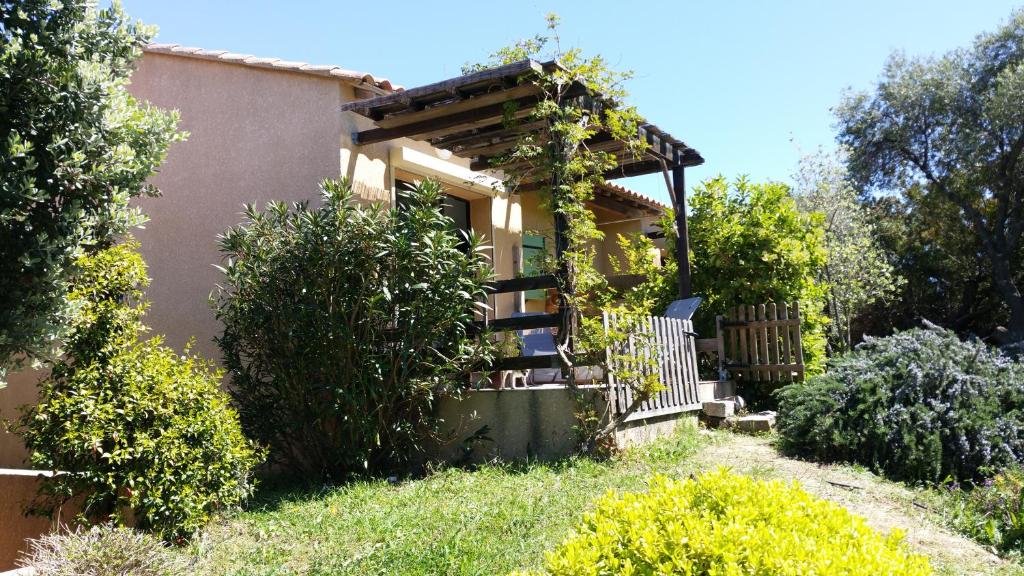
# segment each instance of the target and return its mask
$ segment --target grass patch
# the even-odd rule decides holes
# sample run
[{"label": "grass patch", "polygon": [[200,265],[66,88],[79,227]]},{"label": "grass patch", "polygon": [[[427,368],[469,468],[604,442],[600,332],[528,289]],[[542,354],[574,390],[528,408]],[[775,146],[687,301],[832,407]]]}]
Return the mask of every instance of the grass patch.
[{"label": "grass patch", "polygon": [[625,452],[606,462],[579,457],[555,464],[487,465],[475,470],[445,469],[420,480],[391,484],[385,481],[365,481],[314,490],[265,486],[248,510],[216,524],[188,550],[193,564],[192,574],[207,575],[360,574],[405,574],[420,575],[507,574],[514,570],[540,568],[544,551],[553,549],[570,534],[584,511],[591,509],[593,499],[610,491],[644,491],[651,476],[658,473],[676,478],[726,465],[735,472],[762,479],[799,480],[807,491],[842,505],[885,533],[896,527],[907,532],[908,544],[931,559],[938,575],[1024,576],[1020,565],[1001,560],[965,538],[940,529],[942,509],[936,492],[887,481],[855,466],[823,465],[783,457],[772,447],[772,439],[720,432],[700,432],[684,426],[676,435]]},{"label": "grass patch", "polygon": [[655,472],[677,477],[697,470],[690,457],[712,437],[683,425],[673,437],[628,451],[607,462],[578,457],[557,464],[491,465],[473,471],[447,468],[421,480],[393,484],[383,481],[365,481],[316,490],[265,489],[250,510],[215,525],[192,549],[197,574],[267,575],[288,574],[497,574],[539,566],[545,551],[565,539],[593,498],[612,490],[641,490]]}]

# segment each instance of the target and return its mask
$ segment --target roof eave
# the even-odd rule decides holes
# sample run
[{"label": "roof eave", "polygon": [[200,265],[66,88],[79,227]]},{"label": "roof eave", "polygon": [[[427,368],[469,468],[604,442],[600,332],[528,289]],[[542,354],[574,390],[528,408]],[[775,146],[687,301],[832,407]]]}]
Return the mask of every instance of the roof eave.
[{"label": "roof eave", "polygon": [[387,78],[377,78],[371,74],[347,69],[331,65],[317,65],[296,61],[288,61],[277,58],[263,58],[248,54],[235,53],[222,50],[210,50],[167,43],[150,43],[143,45],[143,52],[206,60],[265,69],[285,71],[337,79],[372,93],[377,97],[402,91],[403,87],[394,85]]}]

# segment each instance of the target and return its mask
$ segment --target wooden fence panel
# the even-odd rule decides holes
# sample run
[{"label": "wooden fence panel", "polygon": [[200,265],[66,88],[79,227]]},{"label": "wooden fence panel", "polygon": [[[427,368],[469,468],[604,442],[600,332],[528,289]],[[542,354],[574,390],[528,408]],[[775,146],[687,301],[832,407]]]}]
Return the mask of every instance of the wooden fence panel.
[{"label": "wooden fence panel", "polygon": [[718,329],[719,365],[738,381],[775,383],[798,381],[804,378],[804,366],[800,328],[799,303],[771,303],[754,306],[748,305],[737,306],[717,319]]},{"label": "wooden fence panel", "polygon": [[662,317],[643,317],[632,326],[628,326],[614,313],[605,313],[603,320],[606,333],[617,332],[630,328],[628,338],[616,345],[611,343],[605,353],[610,371],[607,376],[608,387],[613,396],[612,404],[617,414],[623,414],[633,402],[633,392],[629,385],[616,376],[619,370],[638,370],[656,374],[663,386],[662,390],[643,403],[638,410],[628,417],[626,421],[693,410],[700,407],[696,355],[696,340],[691,321]]}]

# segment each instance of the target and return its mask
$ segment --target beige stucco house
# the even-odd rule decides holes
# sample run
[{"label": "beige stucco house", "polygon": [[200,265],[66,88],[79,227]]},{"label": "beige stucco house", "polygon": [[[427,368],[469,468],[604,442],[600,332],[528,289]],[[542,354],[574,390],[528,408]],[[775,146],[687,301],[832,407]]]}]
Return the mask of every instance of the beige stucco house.
[{"label": "beige stucco house", "polygon": [[[368,145],[353,145],[352,134],[373,126],[366,118],[339,109],[343,103],[402,90],[385,79],[335,66],[323,66],[166,44],[148,45],[132,79],[130,92],[154,106],[180,111],[180,130],[188,132],[188,140],[171,145],[166,161],[152,181],[162,190],[162,197],[141,199],[139,203],[151,220],[135,233],[153,281],[147,292],[152,304],[145,322],[171,346],[180,349],[193,339],[195,352],[212,360],[220,357],[213,339],[221,330],[207,299],[222,276],[214,265],[220,263],[217,235],[240,221],[243,204],[317,199],[319,180],[348,176],[362,201],[392,204],[401,185],[431,176],[443,182],[451,198],[448,208],[456,220],[488,238],[496,279],[510,279],[523,272],[532,251],[541,250],[552,224],[536,193],[509,194],[503,190],[499,174],[469,170],[470,161],[418,141],[403,139]],[[608,273],[618,253],[617,234],[649,233],[665,205],[611,183],[600,189],[592,207],[606,239],[597,246],[598,269]],[[17,407],[33,400],[38,373],[16,374],[7,388],[0,391],[0,418],[13,418]],[[492,295],[492,314],[502,319],[516,312],[544,310],[544,292]],[[0,467],[23,467],[25,453],[17,436],[0,431]]]},{"label": "beige stucco house", "polygon": [[[152,179],[164,195],[138,200],[150,221],[136,232],[152,281],[147,293],[152,304],[145,322],[177,350],[193,340],[195,353],[217,361],[220,355],[213,338],[221,332],[208,298],[221,278],[217,235],[241,221],[243,205],[279,201],[317,200],[320,180],[347,176],[361,201],[394,205],[399,189],[429,176],[443,183],[449,198],[444,208],[459,226],[471,229],[487,238],[496,281],[531,275],[531,255],[548,250],[553,223],[536,192],[512,194],[504,190],[500,173],[471,169],[472,161],[418,139],[399,138],[366,145],[354,143],[354,134],[374,128],[372,119],[341,108],[346,103],[394,94],[403,90],[385,79],[342,68],[164,44],[147,46],[132,78],[130,92],[151,105],[180,112],[180,130],[188,133],[188,140],[173,144],[161,169]],[[488,423],[500,457],[562,455],[574,449],[573,416],[577,400],[564,387],[540,386],[508,393],[485,389],[458,400],[447,400],[438,408],[456,436]],[[52,527],[45,519],[22,517],[21,510],[36,489],[36,472],[27,469],[26,452],[18,436],[0,431],[0,571],[10,566],[23,541]],[[651,234],[666,206],[618,185],[600,186],[590,207],[605,238],[596,245],[597,269],[610,275],[619,253],[616,241],[619,234]],[[19,406],[34,402],[39,372],[17,373],[0,393],[0,419],[15,419]],[[491,295],[491,317],[508,318],[516,313],[545,311],[546,290]],[[639,430],[645,435],[671,423],[663,418]]]},{"label": "beige stucco house", "polygon": [[[388,80],[345,69],[168,45],[149,46],[132,81],[131,92],[155,106],[180,111],[180,129],[189,133],[188,141],[174,144],[155,181],[164,196],[140,202],[151,221],[137,234],[152,277],[148,323],[177,348],[194,336],[198,353],[215,359],[219,354],[211,339],[220,331],[206,298],[221,277],[213,265],[220,262],[216,235],[240,221],[242,204],[317,198],[317,183],[324,178],[349,177],[359,197],[368,202],[394,203],[398,187],[430,176],[443,182],[451,199],[447,208],[455,220],[487,238],[497,280],[512,278],[523,268],[523,232],[527,232],[527,253],[551,227],[551,217],[540,208],[536,193],[513,195],[503,192],[499,174],[470,171],[469,161],[413,140],[400,140],[362,146],[352,144],[352,133],[370,127],[366,119],[338,109],[342,103],[397,90]],[[607,239],[598,246],[598,267],[604,272],[617,253],[616,234],[647,231],[665,206],[625,189],[610,185],[602,190],[601,206],[592,206]],[[506,294],[492,302],[497,317],[507,317],[511,312],[543,309],[543,300]]]}]

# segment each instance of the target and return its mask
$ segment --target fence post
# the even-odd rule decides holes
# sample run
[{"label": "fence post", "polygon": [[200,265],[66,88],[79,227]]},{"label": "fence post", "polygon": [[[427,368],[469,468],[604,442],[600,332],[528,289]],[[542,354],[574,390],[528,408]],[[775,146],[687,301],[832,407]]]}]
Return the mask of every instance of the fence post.
[{"label": "fence post", "polygon": [[804,380],[804,359],[802,346],[801,327],[801,317],[798,300],[793,303],[793,315],[796,322],[794,331],[795,335],[794,343],[795,347],[795,352],[798,368],[798,373],[800,380]]},{"label": "fence post", "polygon": [[726,351],[725,338],[723,324],[724,317],[721,315],[716,315],[716,330],[718,354],[718,372],[719,380],[725,380],[727,377],[725,366],[726,362]]}]

